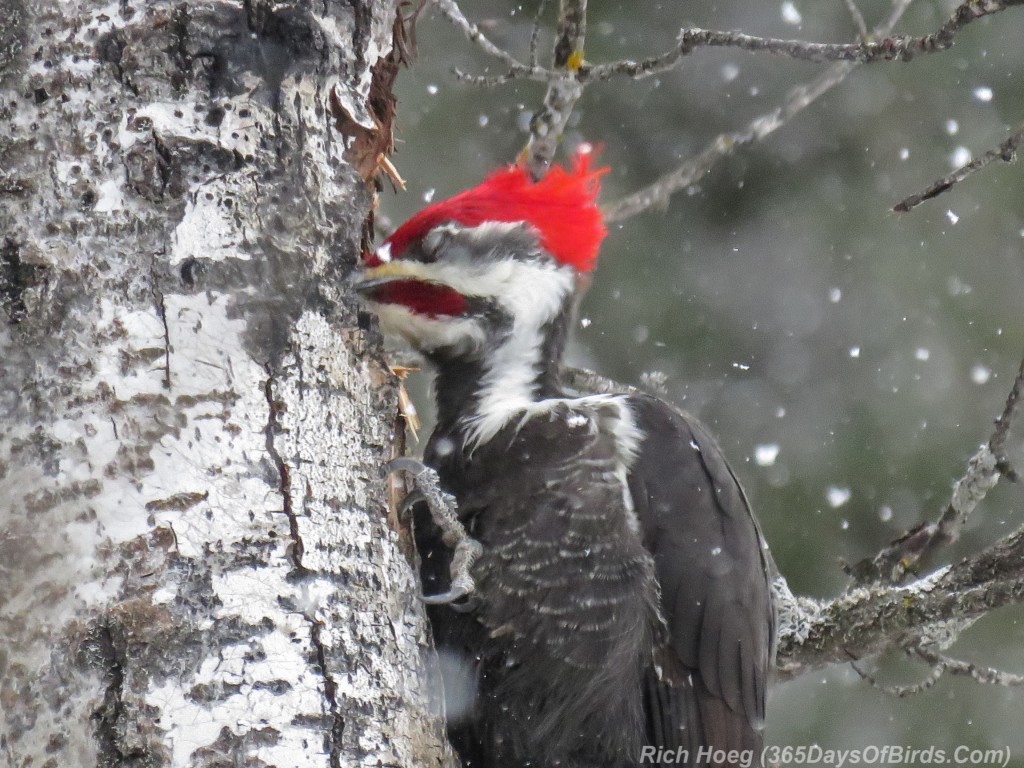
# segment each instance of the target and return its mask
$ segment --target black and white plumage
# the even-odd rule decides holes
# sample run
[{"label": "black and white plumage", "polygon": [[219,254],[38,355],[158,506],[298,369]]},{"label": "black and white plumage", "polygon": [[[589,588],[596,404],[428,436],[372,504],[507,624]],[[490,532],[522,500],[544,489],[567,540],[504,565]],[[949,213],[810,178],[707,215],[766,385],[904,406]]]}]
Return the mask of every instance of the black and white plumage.
[{"label": "black and white plumage", "polygon": [[[562,254],[545,231],[558,217],[500,218],[513,204],[488,206],[471,199],[492,216],[466,215],[450,201],[432,206],[399,229],[369,261],[360,289],[372,301],[385,329],[404,337],[434,364],[439,418],[424,457],[457,500],[461,521],[484,549],[471,572],[477,588],[468,610],[442,605],[429,608],[437,645],[469,667],[476,679],[475,701],[449,731],[465,765],[489,768],[657,765],[653,756],[672,752],[665,764],[731,765],[730,750],[760,751],[774,632],[769,553],[741,488],[712,437],[691,416],[647,395],[589,395],[564,390],[559,373],[571,319],[579,262]],[[447,589],[450,553],[427,518],[416,525],[426,594]],[[581,205],[593,207],[592,175],[584,168],[574,171],[589,196],[566,202],[565,217]]]}]

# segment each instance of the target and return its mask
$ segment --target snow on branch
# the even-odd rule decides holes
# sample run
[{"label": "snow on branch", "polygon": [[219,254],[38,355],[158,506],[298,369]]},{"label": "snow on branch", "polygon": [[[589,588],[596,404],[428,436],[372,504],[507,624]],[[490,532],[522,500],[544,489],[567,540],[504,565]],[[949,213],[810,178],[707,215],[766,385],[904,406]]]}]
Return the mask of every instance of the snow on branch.
[{"label": "snow on branch", "polygon": [[1016,159],[1016,151],[1024,140],[1024,125],[1006,140],[996,147],[931,184],[925,190],[907,197],[892,207],[893,212],[902,213],[908,212],[920,204],[937,196],[947,191],[958,183],[997,160],[1002,160],[1012,164]]},{"label": "snow on branch", "polygon": [[[777,666],[783,676],[792,677],[827,664],[854,661],[894,648],[901,648],[935,654],[951,645],[963,630],[980,617],[999,607],[1024,603],[1024,531],[1023,527],[982,552],[955,565],[943,567],[923,578],[906,585],[878,585],[855,587],[835,599],[819,601],[793,597],[783,585],[776,584],[776,594],[780,609],[779,645]],[[946,670],[960,675],[964,667],[950,659],[936,656],[939,660],[946,659]],[[979,672],[976,678],[998,679],[1000,675],[984,675]]]}]

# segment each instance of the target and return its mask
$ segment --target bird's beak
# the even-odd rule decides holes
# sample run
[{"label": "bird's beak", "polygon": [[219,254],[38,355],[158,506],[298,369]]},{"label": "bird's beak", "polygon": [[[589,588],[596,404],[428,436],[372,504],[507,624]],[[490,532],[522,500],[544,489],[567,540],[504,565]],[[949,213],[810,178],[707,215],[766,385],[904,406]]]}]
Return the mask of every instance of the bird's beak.
[{"label": "bird's beak", "polygon": [[355,280],[352,287],[354,291],[371,298],[375,290],[389,283],[399,280],[424,280],[424,277],[417,268],[419,265],[414,262],[400,262],[394,261],[366,268],[355,274]]}]

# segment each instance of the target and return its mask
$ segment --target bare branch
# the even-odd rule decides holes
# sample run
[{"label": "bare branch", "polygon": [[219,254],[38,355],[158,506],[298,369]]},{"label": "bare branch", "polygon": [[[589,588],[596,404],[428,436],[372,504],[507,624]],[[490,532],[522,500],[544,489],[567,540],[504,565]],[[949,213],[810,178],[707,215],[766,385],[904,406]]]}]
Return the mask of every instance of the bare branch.
[{"label": "bare branch", "polygon": [[1009,393],[1005,407],[987,444],[981,447],[969,461],[965,474],[955,484],[950,501],[940,518],[936,522],[923,523],[888,545],[872,558],[863,560],[847,570],[860,583],[883,580],[895,583],[901,581],[919,564],[926,561],[940,549],[957,541],[966,520],[987,493],[1004,476],[1014,479],[1016,474],[1005,458],[1005,444],[1018,409],[1024,388],[1024,359]]},{"label": "bare branch", "polygon": [[989,441],[989,447],[996,459],[998,468],[1005,476],[1014,481],[1018,479],[1017,473],[1009,464],[1006,457],[1005,448],[1011,428],[1020,408],[1022,397],[1024,397],[1024,359],[1022,362],[1012,386],[1002,413],[996,420],[996,427]]},{"label": "bare branch", "polygon": [[626,60],[584,68],[580,73],[580,81],[601,80],[618,75],[641,78],[664,72],[678,65],[680,61],[698,47],[731,47],[753,52],[767,52],[796,59],[814,62],[844,61],[862,63],[885,61],[909,61],[918,55],[943,51],[951,48],[960,30],[977,19],[994,14],[1013,6],[1024,4],[1024,0],[965,0],[936,32],[923,37],[900,36],[882,37],[888,32],[876,33],[871,40],[848,44],[811,42],[754,36],[734,31],[719,31],[696,28],[685,28],[680,31],[676,47],[662,54],[638,62]]},{"label": "bare branch", "polygon": [[554,51],[554,69],[556,76],[550,79],[542,107],[532,116],[530,124],[530,138],[523,154],[523,163],[534,179],[543,177],[550,166],[572,111],[583,92],[583,85],[577,76],[582,61],[586,28],[586,0],[561,0],[560,13]]},{"label": "bare branch", "polygon": [[639,61],[624,60],[586,67],[580,71],[580,80],[585,82],[606,80],[617,75],[624,75],[636,79],[640,79],[663,73],[673,69],[697,47],[726,47],[737,48],[751,52],[765,52],[813,62],[855,61],[866,62],[861,51],[883,43],[839,44],[819,43],[755,36],[736,31],[717,31],[698,28],[687,28],[680,31],[675,48],[660,55]]},{"label": "bare branch", "polygon": [[1024,602],[1024,529],[1020,529],[983,552],[907,585],[874,585],[870,588],[858,587],[835,599],[817,602],[805,598],[787,599],[783,592],[779,615],[788,617],[785,622],[780,620],[778,662],[779,671],[787,678],[830,663],[840,663],[873,655],[893,647],[942,649],[949,646],[966,626],[995,608]]},{"label": "bare branch", "polygon": [[893,206],[892,211],[899,213],[905,213],[922,203],[944,193],[958,183],[997,160],[1002,160],[1012,164],[1016,159],[1016,150],[1024,140],[1024,126],[999,145],[940,179],[936,181],[924,190],[908,197]]},{"label": "bare branch", "polygon": [[927,676],[917,683],[901,686],[891,686],[880,683],[873,675],[863,670],[855,663],[851,663],[852,669],[865,681],[872,687],[898,698],[904,698],[922,693],[935,685],[942,677],[946,671],[946,667],[939,662],[931,665]]},{"label": "bare branch", "polygon": [[443,15],[453,24],[472,42],[476,44],[488,54],[498,59],[509,67],[509,78],[515,77],[525,79],[547,82],[551,80],[554,73],[537,66],[524,64],[509,53],[492,42],[485,36],[477,26],[468,20],[454,0],[433,0]]},{"label": "bare branch", "polygon": [[517,79],[523,79],[513,71],[501,75],[490,76],[480,75],[476,75],[464,72],[458,68],[453,68],[452,72],[458,79],[473,85],[485,87],[493,87],[501,85]]},{"label": "bare branch", "polygon": [[531,36],[529,52],[530,67],[538,67],[538,43],[542,17],[546,9],[548,0],[540,0],[535,16]]},{"label": "bare branch", "polygon": [[[675,169],[663,175],[651,184],[626,197],[607,205],[603,209],[607,220],[611,222],[624,220],[654,206],[665,205],[673,193],[697,181],[722,158],[733,153],[737,147],[760,140],[784,125],[801,111],[844,80],[857,64],[853,62],[839,62],[811,81],[800,85],[791,90],[781,106],[756,118],[744,128],[737,132],[719,135],[704,150]],[[873,31],[876,37],[887,35],[902,16],[912,0],[898,0],[888,18]]]},{"label": "bare branch", "polygon": [[917,683],[903,686],[889,686],[879,683],[875,677],[862,669],[854,662],[850,665],[858,675],[872,686],[890,695],[902,698],[918,694],[931,688],[947,673],[955,675],[967,676],[982,684],[1009,686],[1024,686],[1024,676],[992,668],[953,658],[927,647],[908,648],[908,654],[917,657],[929,665],[928,675]]},{"label": "bare branch", "polygon": [[545,82],[548,86],[542,107],[532,116],[530,124],[530,138],[521,158],[534,179],[542,178],[550,166],[573,109],[583,91],[583,85],[578,76],[582,64],[586,25],[586,0],[561,0],[559,20],[554,49],[553,69],[546,69],[537,65],[537,43],[539,35],[539,25],[547,0],[543,0],[536,14],[530,45],[530,64],[524,64],[484,36],[477,26],[468,21],[454,0],[434,0],[443,14],[473,42],[508,66],[508,72],[495,76],[478,76],[455,70],[456,76],[461,80],[488,87],[492,87],[517,79],[524,79]]},{"label": "bare branch", "polygon": [[919,648],[914,652],[927,662],[951,674],[968,676],[980,683],[1004,686],[1019,686],[1024,685],[1024,675],[1011,673],[949,657],[926,648]]},{"label": "bare branch", "polygon": [[667,205],[672,194],[698,181],[721,159],[734,153],[738,148],[761,140],[786,124],[800,112],[824,94],[843,81],[856,65],[844,61],[831,67],[812,81],[799,85],[791,90],[783,103],[773,111],[760,115],[739,131],[719,135],[699,153],[671,171],[663,175],[651,184],[630,195],[603,207],[606,221],[615,222],[627,219],[651,207]]},{"label": "bare branch", "polygon": [[857,29],[859,38],[863,40],[867,38],[869,33],[864,17],[860,10],[856,4],[855,0],[844,0],[844,3]]}]

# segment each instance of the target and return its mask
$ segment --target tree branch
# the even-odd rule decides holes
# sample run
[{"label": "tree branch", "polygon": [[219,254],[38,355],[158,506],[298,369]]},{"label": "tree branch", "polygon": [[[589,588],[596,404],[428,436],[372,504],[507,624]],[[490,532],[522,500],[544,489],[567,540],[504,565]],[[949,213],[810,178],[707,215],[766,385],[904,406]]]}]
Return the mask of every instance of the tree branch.
[{"label": "tree branch", "polygon": [[550,79],[542,107],[532,117],[530,123],[530,137],[523,154],[523,163],[534,179],[539,179],[545,175],[551,164],[573,109],[583,92],[583,85],[577,75],[582,63],[586,29],[586,16],[587,0],[561,0],[559,19],[554,50],[554,71],[556,76]]},{"label": "tree branch", "polygon": [[[885,61],[909,61],[917,55],[947,50],[955,43],[957,34],[975,20],[1024,4],[1024,0],[964,0],[937,31],[923,37],[887,36],[912,0],[898,0],[888,20],[867,36],[862,14],[852,0],[844,0],[863,41],[847,44],[820,43],[753,36],[742,33],[691,28],[681,29],[676,47],[660,55],[637,62],[629,60],[586,66],[582,57],[586,20],[586,0],[562,0],[553,70],[540,67],[537,62],[538,25],[547,0],[538,9],[531,36],[529,64],[525,64],[489,40],[460,10],[455,0],[434,0],[443,14],[473,42],[508,66],[508,72],[493,76],[474,75],[454,69],[457,78],[489,88],[520,78],[548,83],[543,106],[531,118],[529,142],[521,158],[533,177],[538,180],[549,168],[569,118],[587,83],[620,75],[641,78],[671,70],[697,47],[732,47],[754,52],[767,52],[811,62],[841,62],[816,80],[793,89],[782,106],[753,120],[744,130],[719,135],[703,152],[635,194],[606,207],[606,217],[611,221],[620,221],[653,206],[666,203],[674,192],[695,182],[720,159],[734,152],[736,148],[764,138],[842,81],[857,64]],[[1012,163],[1017,148],[1024,140],[1024,127],[999,146],[893,207],[894,212],[905,212],[944,191],[999,158]]]},{"label": "tree branch", "polygon": [[539,34],[541,26],[541,20],[546,9],[548,0],[540,0],[534,19],[530,42],[529,54],[530,67],[538,67],[538,48]]},{"label": "tree branch", "polygon": [[949,504],[937,521],[921,524],[888,545],[872,558],[861,561],[847,570],[859,584],[875,581],[900,582],[917,566],[932,557],[942,548],[956,542],[968,517],[985,496],[1004,475],[1014,481],[1018,476],[1005,457],[1005,445],[1013,422],[1018,412],[1024,386],[1024,359],[1008,395],[1005,407],[987,444],[982,446],[969,461],[966,472],[955,484]]},{"label": "tree branch", "polygon": [[924,190],[908,197],[898,203],[892,208],[893,212],[902,213],[908,212],[916,206],[945,192],[958,183],[997,160],[1002,160],[1012,164],[1016,159],[1016,151],[1024,140],[1024,125],[1003,142],[975,159],[936,181]]},{"label": "tree branch", "polygon": [[941,664],[931,664],[927,676],[916,683],[900,686],[891,686],[880,683],[872,674],[864,670],[855,662],[851,662],[851,666],[858,676],[872,687],[897,698],[904,698],[922,693],[935,685],[945,674],[946,668]]},{"label": "tree branch", "polygon": [[789,122],[796,115],[845,79],[856,65],[844,61],[834,65],[813,80],[797,86],[790,91],[782,105],[770,112],[760,115],[740,130],[719,135],[699,153],[638,191],[602,207],[607,222],[618,222],[632,217],[652,207],[667,205],[672,194],[698,181],[721,159],[732,154],[740,147],[760,141]]},{"label": "tree branch", "polygon": [[547,82],[551,80],[555,73],[535,65],[528,65],[521,62],[509,53],[489,40],[474,23],[469,22],[454,0],[433,0],[441,13],[469,39],[487,53],[501,61],[509,67],[508,79],[518,77]]},{"label": "tree branch", "polygon": [[641,78],[664,72],[675,67],[697,47],[731,47],[753,52],[767,52],[796,59],[820,63],[839,61],[870,63],[881,61],[909,61],[918,55],[948,50],[955,42],[956,35],[968,24],[980,18],[992,15],[1013,6],[1024,4],[1024,0],[965,0],[936,32],[922,37],[903,36],[883,37],[887,32],[876,32],[873,39],[851,44],[819,43],[754,36],[735,31],[719,31],[696,28],[685,28],[680,31],[676,47],[662,54],[638,62],[625,60],[584,68],[580,73],[580,81],[603,80],[618,75]]},{"label": "tree branch", "polygon": [[929,674],[918,683],[902,686],[889,686],[879,683],[874,676],[860,669],[856,663],[851,664],[856,673],[873,687],[899,698],[903,698],[918,694],[934,686],[946,673],[970,677],[979,683],[1004,686],[1017,686],[1024,685],[1024,676],[956,659],[922,646],[908,650],[908,654],[915,656],[929,664]]},{"label": "tree branch", "polygon": [[[606,219],[610,222],[622,221],[655,206],[666,205],[673,193],[697,181],[721,159],[733,153],[737,147],[759,141],[786,124],[796,115],[845,79],[859,63],[853,62],[839,62],[811,81],[797,86],[791,90],[782,104],[773,111],[760,115],[739,131],[719,135],[701,152],[647,186],[628,196],[603,207]],[[898,0],[888,18],[873,31],[875,37],[887,35],[902,16],[912,0]]]},{"label": "tree branch", "polygon": [[1024,675],[1015,674],[957,659],[919,647],[916,652],[922,659],[951,674],[968,676],[980,683],[1004,686],[1017,686],[1024,685]]},{"label": "tree branch", "polygon": [[784,585],[775,587],[780,607],[779,648],[777,666],[784,677],[791,677],[824,665],[859,659],[893,648],[946,648],[974,621],[995,608],[1024,602],[1024,531],[1023,527],[981,553],[952,566],[946,566],[911,584],[858,587],[833,600],[815,601],[804,598],[794,598]]}]

